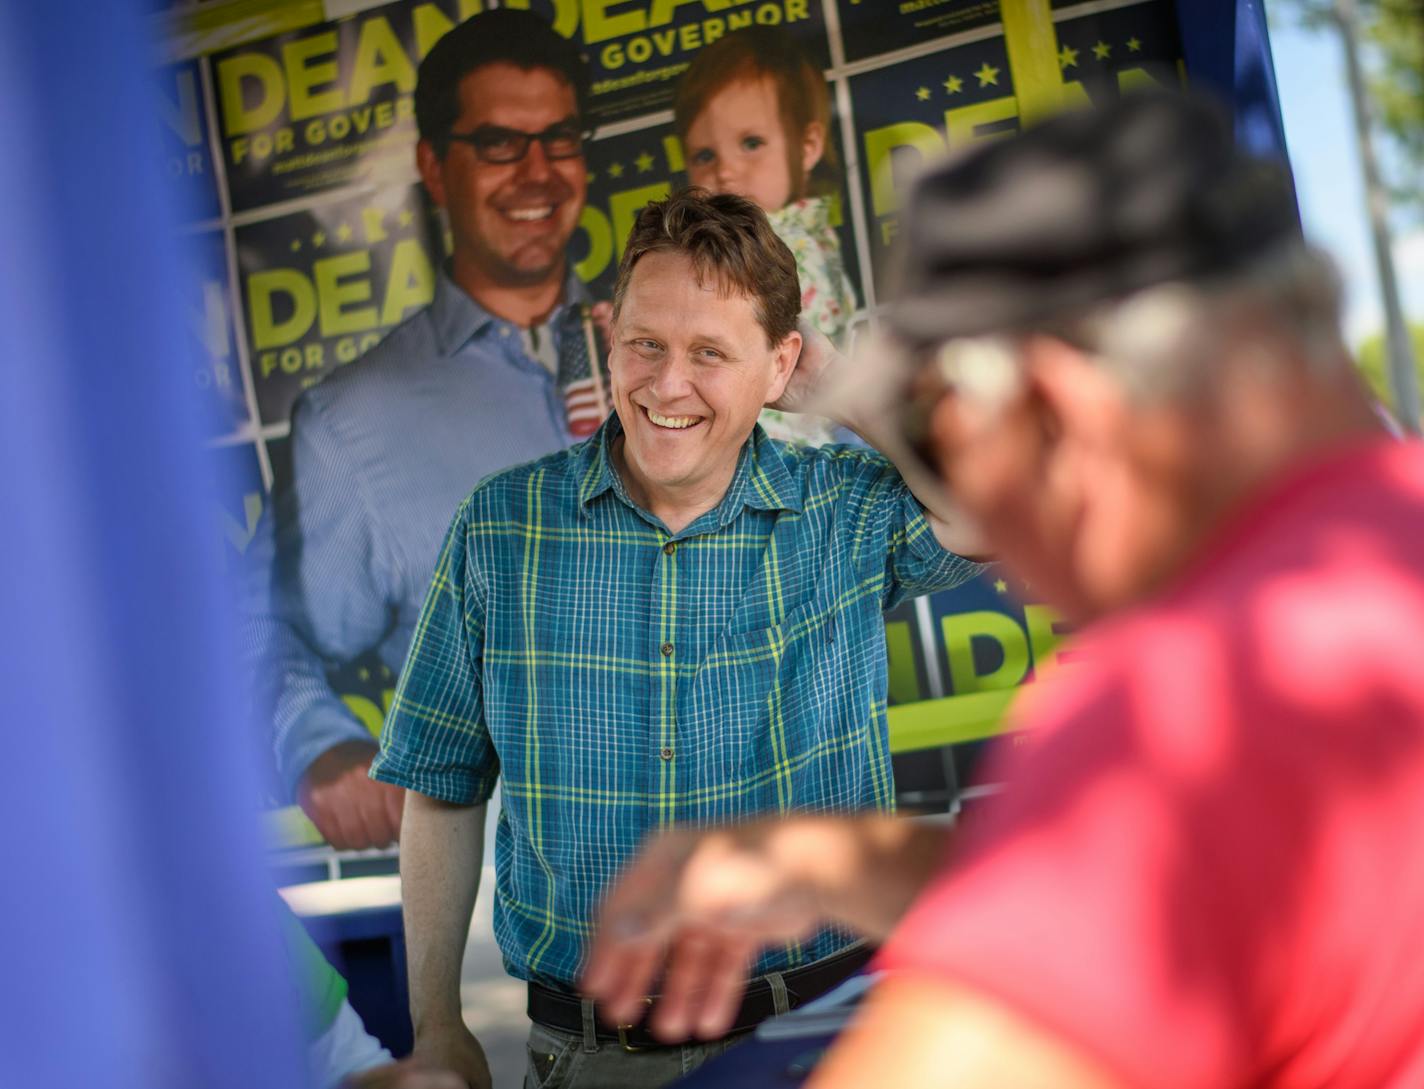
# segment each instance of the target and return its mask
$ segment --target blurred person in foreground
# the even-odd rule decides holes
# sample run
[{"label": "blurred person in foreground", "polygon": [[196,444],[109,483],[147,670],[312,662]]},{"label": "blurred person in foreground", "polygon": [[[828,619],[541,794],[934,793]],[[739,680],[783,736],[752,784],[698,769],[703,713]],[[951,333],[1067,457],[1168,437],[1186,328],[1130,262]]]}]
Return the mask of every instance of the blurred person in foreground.
[{"label": "blurred person in foreground", "polygon": [[680,1047],[595,1017],[594,1003],[576,989],[593,917],[606,886],[650,832],[684,822],[708,826],[770,813],[892,811],[883,610],[908,597],[954,586],[978,573],[976,531],[943,505],[931,514],[886,456],[858,446],[798,446],[769,439],[756,420],[767,403],[795,411],[819,384],[820,363],[801,354],[800,294],[794,258],[757,205],[739,196],[687,190],[646,206],[635,220],[616,278],[610,370],[615,412],[588,441],[481,481],[454,516],[371,773],[407,789],[401,840],[401,871],[416,1055],[484,1085],[482,1052],[461,1018],[459,970],[482,869],[485,805],[498,781],[504,785],[496,838],[494,927],[508,973],[528,982],[530,1089],[650,1089],[673,1081],[766,1018],[825,992],[864,965],[867,952],[842,930],[812,931],[761,956],[745,1003],[714,1038]]},{"label": "blurred person in foreground", "polygon": [[302,394],[292,412],[292,480],[278,485],[252,550],[249,629],[263,712],[273,723],[275,759],[282,784],[333,848],[354,849],[387,846],[399,833],[403,791],[367,777],[377,742],[332,688],[325,671],[374,650],[394,674],[403,662],[449,518],[475,482],[495,471],[549,453],[591,433],[607,410],[591,374],[583,309],[588,297],[568,262],[567,247],[585,204],[584,109],[588,72],[576,48],[534,12],[504,9],[476,14],[444,35],[421,62],[414,98],[418,132],[415,159],[423,184],[448,221],[452,253],[437,275],[432,302],[393,330],[373,349]]},{"label": "blurred person in foreground", "polygon": [[652,1028],[666,1038],[719,1032],[753,951],[834,919],[886,943],[877,964],[888,972],[814,1077],[815,1086],[1287,1087],[1399,1087],[1424,1085],[1424,667],[1424,450],[1382,434],[1338,334],[1338,291],[1328,263],[1301,242],[1284,173],[1233,150],[1229,129],[1209,107],[1173,96],[1146,96],[1091,114],[1065,115],[925,175],[909,203],[904,277],[891,319],[905,382],[887,410],[1018,575],[1084,626],[1073,663],[1026,693],[1013,718],[1028,740],[997,755],[1007,789],[957,831],[882,818],[807,817],[662,836],[609,894],[584,984],[611,1017],[632,1019],[665,966]]}]

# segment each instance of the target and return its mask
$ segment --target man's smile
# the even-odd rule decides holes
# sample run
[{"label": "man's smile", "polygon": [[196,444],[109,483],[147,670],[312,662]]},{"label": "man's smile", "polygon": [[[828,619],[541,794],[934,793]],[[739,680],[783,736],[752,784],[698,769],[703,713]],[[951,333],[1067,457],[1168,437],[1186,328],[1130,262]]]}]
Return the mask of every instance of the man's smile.
[{"label": "man's smile", "polygon": [[671,430],[685,430],[702,422],[706,418],[701,416],[665,416],[643,406],[639,406],[648,420],[660,429]]},{"label": "man's smile", "polygon": [[554,215],[557,205],[553,204],[543,204],[534,206],[504,209],[502,213],[505,217],[518,222],[536,222],[548,219]]}]

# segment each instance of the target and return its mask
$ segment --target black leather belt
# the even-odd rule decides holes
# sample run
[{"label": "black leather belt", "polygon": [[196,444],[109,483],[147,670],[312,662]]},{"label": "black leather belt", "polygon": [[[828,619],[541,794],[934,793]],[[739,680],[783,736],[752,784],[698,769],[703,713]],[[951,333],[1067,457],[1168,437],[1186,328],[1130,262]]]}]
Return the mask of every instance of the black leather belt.
[{"label": "black leather belt", "polygon": [[[787,989],[788,1008],[794,1009],[820,996],[862,968],[875,951],[861,942],[842,951],[807,965],[780,973]],[[582,1000],[577,993],[529,981],[527,1013],[532,1021],[567,1034],[580,1035],[583,1031]],[[727,1036],[750,1030],[776,1012],[772,984],[764,975],[750,981],[737,1015]],[[652,1036],[647,1027],[647,1016],[636,1026],[610,1024],[598,1016],[596,1020],[596,1034],[599,1039],[618,1042],[628,1051],[673,1046]],[[649,1008],[656,1006],[659,995],[645,999]]]}]

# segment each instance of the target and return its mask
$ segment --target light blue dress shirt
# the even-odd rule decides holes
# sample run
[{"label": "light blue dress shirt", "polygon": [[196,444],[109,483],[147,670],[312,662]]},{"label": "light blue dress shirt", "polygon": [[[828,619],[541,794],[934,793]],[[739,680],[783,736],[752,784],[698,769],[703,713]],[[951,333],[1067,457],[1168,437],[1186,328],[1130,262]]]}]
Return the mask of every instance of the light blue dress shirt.
[{"label": "light blue dress shirt", "polygon": [[[520,327],[487,313],[442,271],[431,305],[392,330],[374,349],[303,393],[292,410],[292,484],[273,495],[253,542],[244,602],[259,713],[272,716],[278,776],[290,795],[313,759],[341,741],[372,739],[327,682],[327,664],[343,663],[374,649],[394,674],[399,672],[452,515],[477,482],[495,471],[549,454],[571,443],[562,395],[550,370],[526,353]],[[587,299],[582,285],[571,277],[549,327],[557,326],[564,307]]]}]

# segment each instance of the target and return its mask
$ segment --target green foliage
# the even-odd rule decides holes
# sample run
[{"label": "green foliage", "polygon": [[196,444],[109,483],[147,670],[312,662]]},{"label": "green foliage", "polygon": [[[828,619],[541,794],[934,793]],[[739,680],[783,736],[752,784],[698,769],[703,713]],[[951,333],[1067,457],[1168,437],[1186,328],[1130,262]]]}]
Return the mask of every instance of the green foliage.
[{"label": "green foliage", "polygon": [[[1424,4],[1419,0],[1355,0],[1354,4],[1371,111],[1378,127],[1388,138],[1384,164],[1391,167],[1391,195],[1396,206],[1424,217],[1424,116]],[[1338,28],[1335,0],[1274,0],[1269,9],[1272,18],[1326,31]]]},{"label": "green foliage", "polygon": [[[1373,393],[1381,402],[1393,409],[1394,399],[1389,382],[1384,333],[1380,332],[1369,336],[1360,346],[1356,356],[1359,369]],[[1411,323],[1410,330],[1413,345],[1416,374],[1420,389],[1424,391],[1424,323]]]},{"label": "green foliage", "polygon": [[1369,45],[1373,61],[1369,89],[1376,108],[1379,124],[1389,134],[1400,154],[1401,165],[1393,184],[1395,200],[1424,214],[1424,184],[1419,180],[1424,174],[1424,6],[1417,0],[1375,0],[1364,8],[1373,10],[1366,18],[1364,39]]}]

